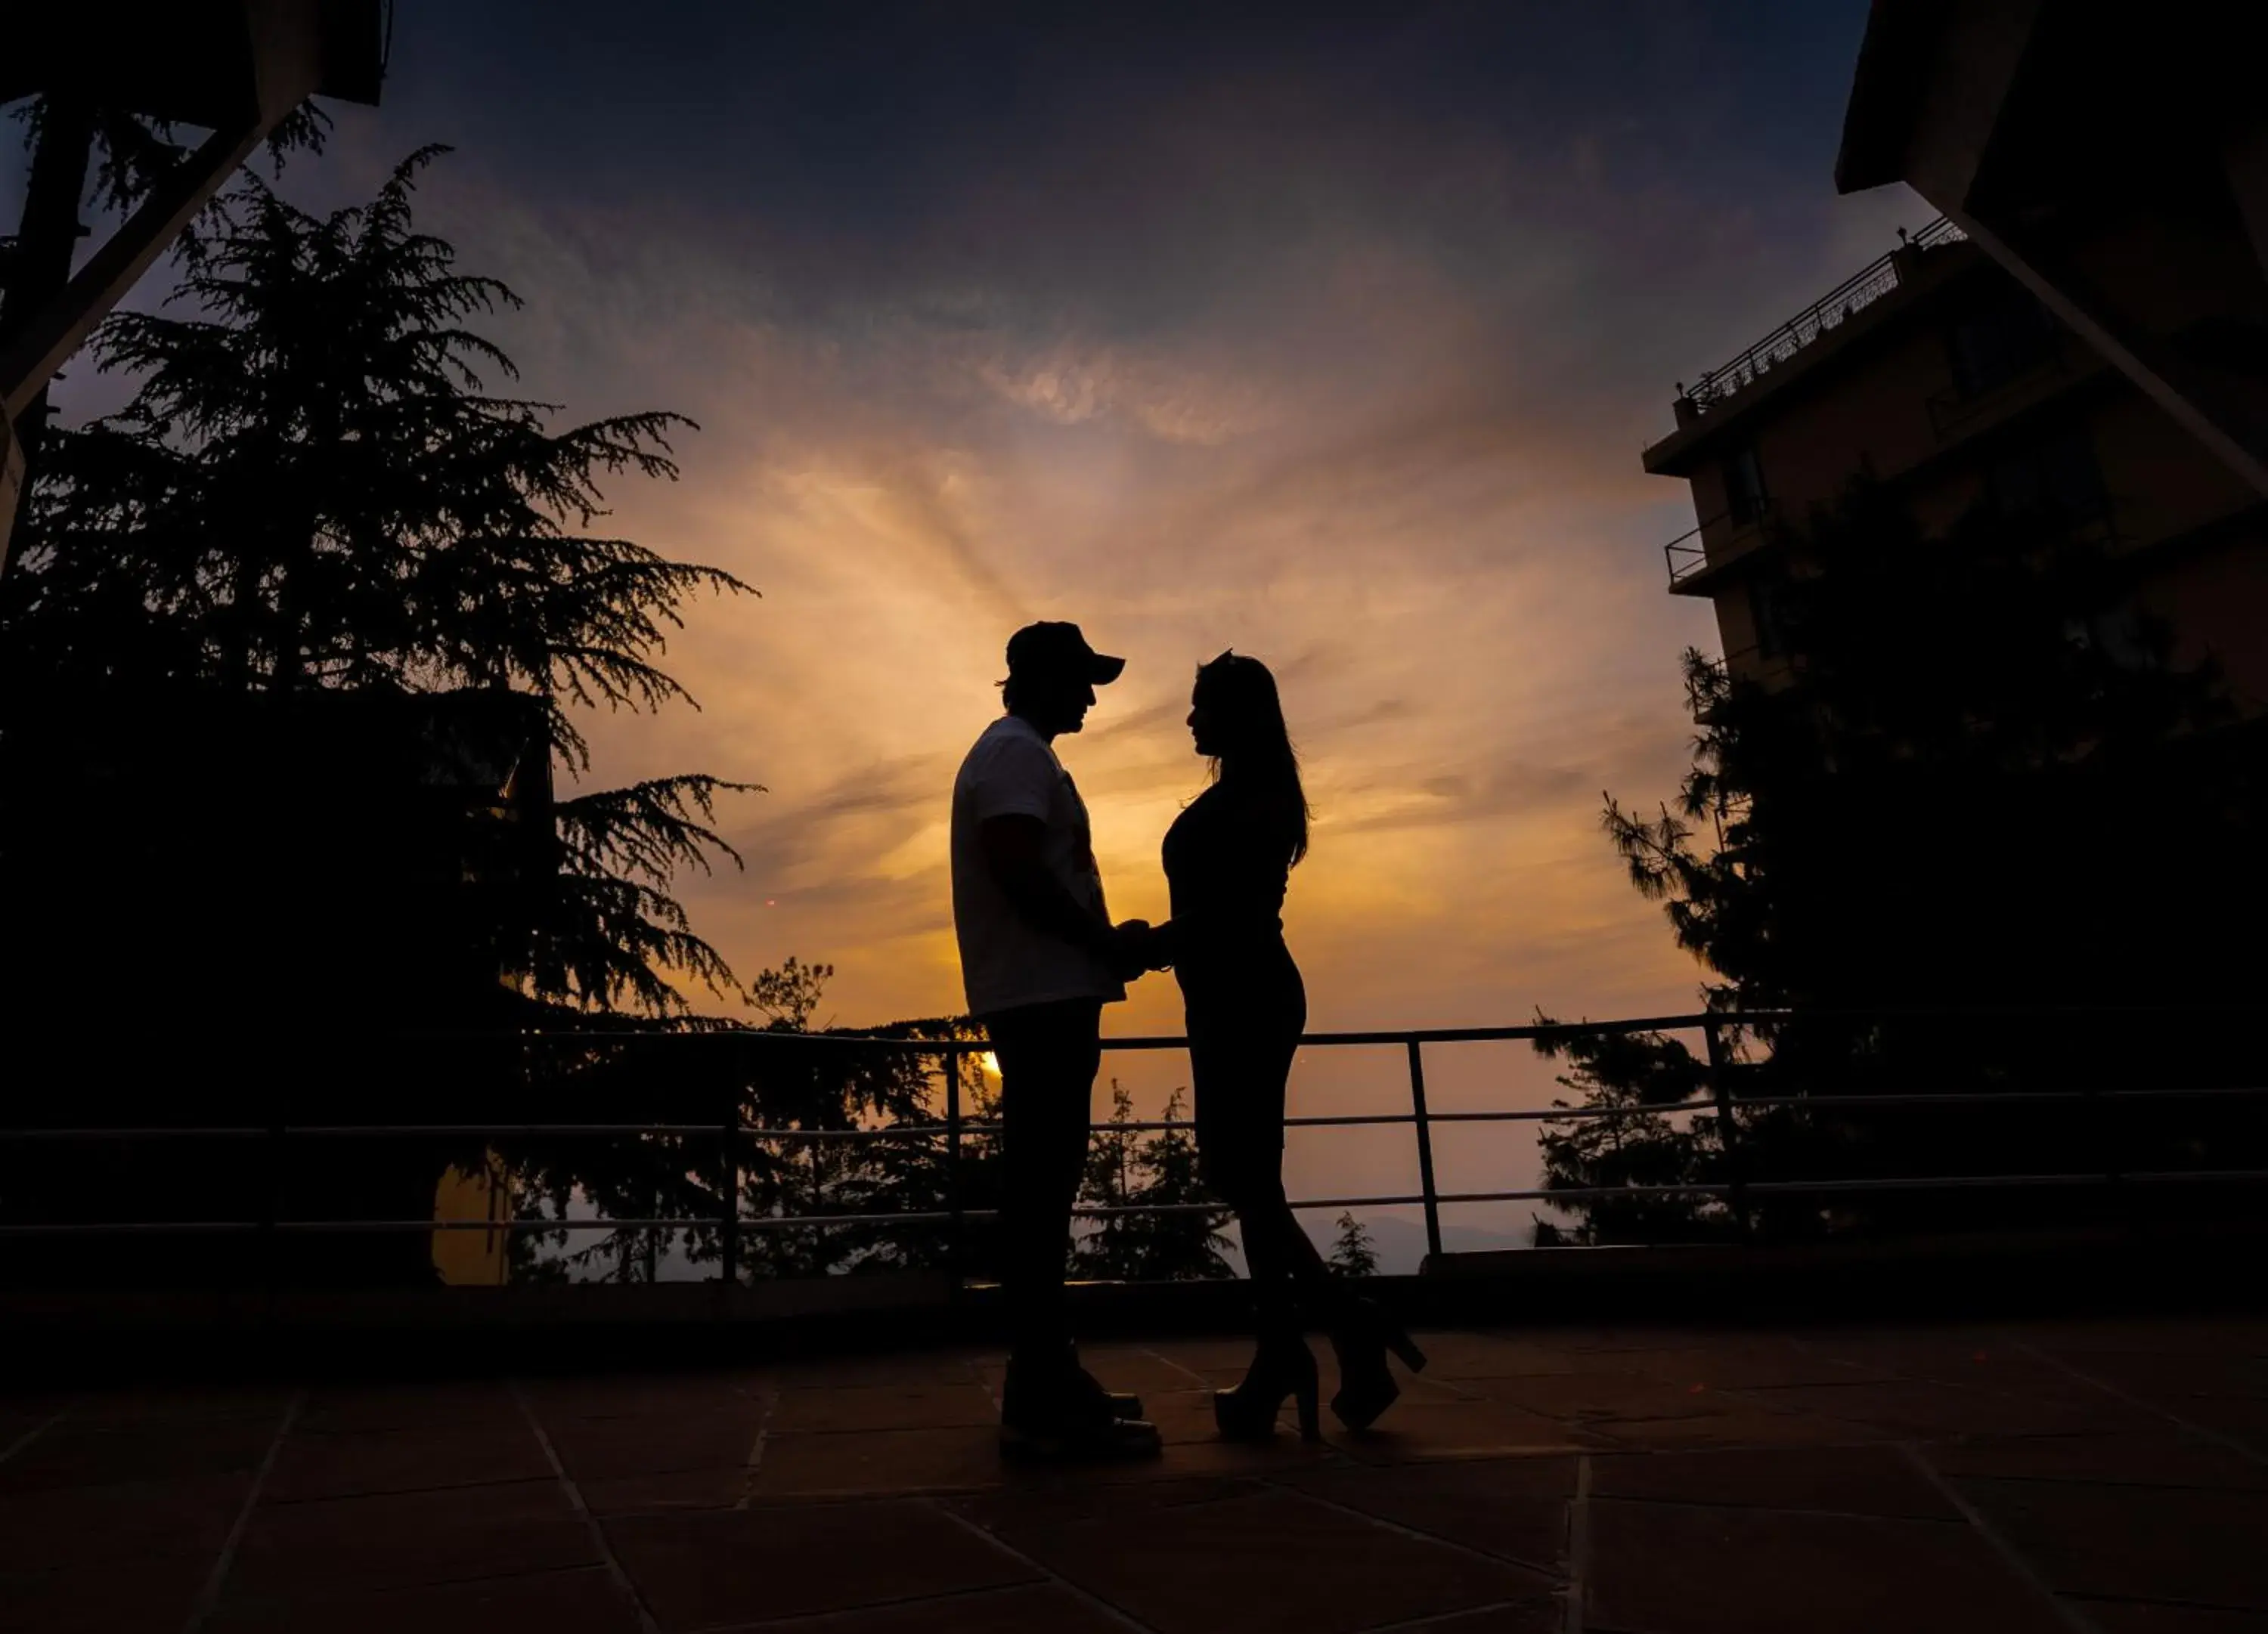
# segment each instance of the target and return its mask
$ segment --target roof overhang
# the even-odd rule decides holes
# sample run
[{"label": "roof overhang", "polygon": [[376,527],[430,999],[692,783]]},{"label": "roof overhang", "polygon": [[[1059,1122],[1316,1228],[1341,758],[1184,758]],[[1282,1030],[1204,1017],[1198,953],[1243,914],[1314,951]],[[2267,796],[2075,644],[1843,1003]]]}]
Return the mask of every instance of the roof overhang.
[{"label": "roof overhang", "polygon": [[378,102],[384,55],[382,0],[116,0],[105,5],[56,0],[25,8],[29,15],[10,19],[6,53],[0,59],[0,102],[36,94],[69,94],[148,116],[214,129],[237,129],[289,111],[274,106],[312,82],[317,95],[368,104]]}]

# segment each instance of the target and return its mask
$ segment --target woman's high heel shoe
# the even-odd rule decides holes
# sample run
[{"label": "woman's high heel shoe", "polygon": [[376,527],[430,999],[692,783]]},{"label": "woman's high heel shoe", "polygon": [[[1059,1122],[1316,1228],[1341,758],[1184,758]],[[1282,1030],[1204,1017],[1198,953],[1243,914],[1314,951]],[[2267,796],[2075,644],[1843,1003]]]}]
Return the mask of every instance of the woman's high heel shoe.
[{"label": "woman's high heel shoe", "polygon": [[1387,1364],[1389,1351],[1413,1373],[1423,1369],[1426,1358],[1407,1334],[1369,1299],[1350,1299],[1333,1325],[1332,1343],[1338,1362],[1342,1384],[1331,1402],[1332,1411],[1350,1431],[1367,1430],[1397,1398],[1401,1390]]},{"label": "woman's high heel shoe", "polygon": [[1300,1439],[1311,1442],[1320,1440],[1318,1370],[1314,1356],[1298,1333],[1263,1337],[1243,1381],[1234,1389],[1216,1392],[1213,1400],[1217,1426],[1225,1439],[1264,1440],[1272,1437],[1281,1404],[1287,1396],[1296,1398]]}]

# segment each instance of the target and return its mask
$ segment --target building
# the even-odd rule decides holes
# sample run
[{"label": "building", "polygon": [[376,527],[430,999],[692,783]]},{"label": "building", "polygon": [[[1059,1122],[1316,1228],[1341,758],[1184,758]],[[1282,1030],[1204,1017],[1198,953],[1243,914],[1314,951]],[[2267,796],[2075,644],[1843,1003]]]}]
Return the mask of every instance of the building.
[{"label": "building", "polygon": [[1738,673],[1773,673],[1778,541],[1855,475],[1869,474],[1898,492],[1925,526],[1941,526],[1974,504],[2054,514],[2100,541],[2129,571],[2132,603],[2170,626],[2177,663],[2214,658],[2247,715],[2268,714],[2268,103],[2257,97],[2242,9],[2036,0],[1875,0],[1848,107],[1835,179],[1844,192],[1905,180],[1942,217],[1676,398],[1675,431],[1646,452],[1646,469],[1690,482],[1699,526],[1667,547],[1672,592],[1712,600],[1727,660]]},{"label": "building", "polygon": [[2268,103],[2258,92],[2259,9],[2175,0],[1874,0],[1851,94],[1835,176],[1844,193],[1904,180],[2258,495],[2268,498]]},{"label": "building", "polygon": [[2268,504],[2248,482],[1952,222],[1937,221],[1680,394],[1674,431],[1645,452],[1645,468],[1690,482],[1699,525],[1665,548],[1671,592],[1713,600],[1725,654],[1737,673],[1769,678],[1778,655],[1773,609],[1786,533],[1861,474],[1886,484],[1933,531],[1980,504],[2013,514],[2048,512],[2131,563],[2135,602],[2169,622],[2182,660],[2216,657],[2247,710],[2268,709]]}]

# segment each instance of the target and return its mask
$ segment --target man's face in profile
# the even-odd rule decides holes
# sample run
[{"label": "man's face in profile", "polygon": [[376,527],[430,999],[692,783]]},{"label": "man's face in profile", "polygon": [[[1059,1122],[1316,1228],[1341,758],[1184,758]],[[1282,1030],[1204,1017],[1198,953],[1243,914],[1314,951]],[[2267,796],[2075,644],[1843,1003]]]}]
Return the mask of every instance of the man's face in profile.
[{"label": "man's face in profile", "polygon": [[1032,686],[1029,704],[1025,711],[1042,730],[1058,735],[1079,732],[1086,715],[1097,701],[1093,686],[1083,679],[1075,677],[1047,677]]}]

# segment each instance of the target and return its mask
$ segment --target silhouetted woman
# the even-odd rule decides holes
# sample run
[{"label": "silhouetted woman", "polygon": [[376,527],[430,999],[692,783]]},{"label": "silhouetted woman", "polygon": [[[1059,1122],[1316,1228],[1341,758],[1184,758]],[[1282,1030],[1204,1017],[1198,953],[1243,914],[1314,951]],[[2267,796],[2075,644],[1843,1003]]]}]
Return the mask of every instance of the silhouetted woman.
[{"label": "silhouetted woman", "polygon": [[1366,1428],[1399,1395],[1386,1360],[1389,1348],[1414,1370],[1425,1363],[1415,1344],[1368,1300],[1354,1298],[1333,1275],[1287,1204],[1282,1174],[1287,1078],[1307,1014],[1303,981],[1283,938],[1280,914],[1291,869],[1307,852],[1309,814],[1273,675],[1260,660],[1227,652],[1197,669],[1189,722],[1198,754],[1212,759],[1214,780],[1173,823],[1162,847],[1173,916],[1157,931],[1152,962],[1173,967],[1185,999],[1200,1160],[1209,1185],[1237,1214],[1258,1310],[1259,1349],[1242,1384],[1215,1395],[1216,1419],[1224,1436],[1267,1437],[1285,1397],[1296,1397],[1303,1437],[1317,1436],[1317,1369],[1301,1332],[1309,1316],[1329,1326],[1342,1381],[1331,1406],[1350,1429]]}]

